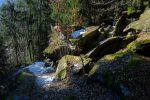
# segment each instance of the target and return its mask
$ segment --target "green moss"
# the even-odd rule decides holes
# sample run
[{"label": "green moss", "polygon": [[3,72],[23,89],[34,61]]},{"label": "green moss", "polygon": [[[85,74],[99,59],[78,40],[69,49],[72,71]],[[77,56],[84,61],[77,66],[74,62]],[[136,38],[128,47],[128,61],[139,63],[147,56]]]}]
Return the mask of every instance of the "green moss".
[{"label": "green moss", "polygon": [[[143,14],[142,13],[139,19],[139,20],[133,22],[128,25],[125,29],[125,30],[132,29],[130,28],[142,31],[143,29],[147,29],[150,28],[150,9],[146,9]],[[131,7],[129,11],[132,12],[132,11]],[[134,11],[134,10],[133,9],[133,11]]]},{"label": "green moss", "polygon": [[[56,77],[60,78],[58,79],[62,79],[66,78],[68,70],[67,70],[70,66],[70,64],[68,63],[74,64],[78,64],[82,65],[83,62],[85,66],[86,65],[91,61],[91,59],[86,57],[86,56],[83,55],[79,56],[67,55],[63,57],[59,60],[59,61],[56,72]],[[82,56],[82,60],[81,58]]]},{"label": "green moss", "polygon": [[136,52],[136,49],[140,47],[140,43],[136,41],[135,41],[131,43],[127,46],[128,50],[133,51],[131,52]]},{"label": "green moss", "polygon": [[135,7],[128,7],[128,15],[135,13],[137,11]]},{"label": "green moss", "polygon": [[44,53],[51,54],[57,49],[58,49],[59,46],[66,46],[66,43],[62,40],[60,39],[58,34],[56,33],[52,33],[51,37],[50,35],[51,39],[50,37],[51,42],[47,48],[43,51]]},{"label": "green moss", "polygon": [[127,46],[128,50],[129,50],[133,52],[135,52],[139,49],[142,49],[143,45],[146,44],[150,43],[150,40],[144,40],[142,41],[134,41],[127,45],[129,46]]},{"label": "green moss", "polygon": [[59,79],[63,79],[66,78],[67,74],[67,68],[66,68],[62,70],[61,70],[57,76]]},{"label": "green moss", "polygon": [[90,71],[89,74],[89,76],[91,76],[99,69],[100,65],[101,61],[100,63],[101,60],[99,60],[93,67]]},{"label": "green moss", "polygon": [[113,54],[107,55],[104,57],[104,59],[109,61],[110,60],[114,60],[119,58],[128,53],[128,51],[120,51]]}]

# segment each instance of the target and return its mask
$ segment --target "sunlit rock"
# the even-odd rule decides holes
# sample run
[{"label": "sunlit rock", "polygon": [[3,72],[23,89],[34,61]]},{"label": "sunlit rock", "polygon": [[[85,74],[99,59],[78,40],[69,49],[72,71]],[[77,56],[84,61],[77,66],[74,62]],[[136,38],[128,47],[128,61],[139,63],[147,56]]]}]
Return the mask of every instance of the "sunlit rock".
[{"label": "sunlit rock", "polygon": [[150,30],[150,9],[148,8],[144,11],[143,15],[142,13],[139,19],[139,20],[133,22],[128,25],[124,30],[125,31],[130,30],[128,29],[133,29],[139,31],[141,31],[150,32],[149,28]]},{"label": "sunlit rock", "polygon": [[77,56],[67,55],[63,57],[59,60],[59,61],[56,72],[56,77],[60,79],[63,79],[67,77],[68,73],[73,73],[74,74],[79,72],[84,69],[86,69],[86,65],[92,60],[89,58],[84,57],[86,56]]}]

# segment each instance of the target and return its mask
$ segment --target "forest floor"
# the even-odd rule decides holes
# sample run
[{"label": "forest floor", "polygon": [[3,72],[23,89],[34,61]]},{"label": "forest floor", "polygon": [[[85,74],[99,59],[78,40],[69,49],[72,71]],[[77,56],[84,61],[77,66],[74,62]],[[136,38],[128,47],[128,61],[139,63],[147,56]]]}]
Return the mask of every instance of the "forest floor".
[{"label": "forest floor", "polygon": [[[56,80],[52,78],[55,76],[55,72],[53,72],[45,74],[43,72],[42,65],[44,63],[34,63],[28,67],[29,69],[23,71],[17,79],[18,82],[16,86],[12,91],[9,91],[9,94],[6,100],[48,100],[118,100],[117,97],[117,95],[113,91],[108,88],[107,89],[104,85],[97,82],[90,82],[89,80],[86,76],[80,75],[72,75],[63,80]],[[30,71],[34,71],[35,72],[30,72]],[[37,73],[41,73],[42,74],[37,74]],[[38,70],[38,69],[42,69],[42,70]]]},{"label": "forest floor", "polygon": [[50,84],[49,85],[47,91],[43,90],[43,92],[39,93],[40,94],[35,96],[37,97],[33,97],[34,99],[35,100],[43,100],[43,98],[47,100],[117,100],[117,94],[116,96],[114,92],[113,94],[113,91],[107,88],[101,84],[99,83],[93,82],[95,83],[87,83],[88,81],[86,77],[74,76],[74,78],[69,79],[69,82],[68,79],[61,81],[57,81]]}]

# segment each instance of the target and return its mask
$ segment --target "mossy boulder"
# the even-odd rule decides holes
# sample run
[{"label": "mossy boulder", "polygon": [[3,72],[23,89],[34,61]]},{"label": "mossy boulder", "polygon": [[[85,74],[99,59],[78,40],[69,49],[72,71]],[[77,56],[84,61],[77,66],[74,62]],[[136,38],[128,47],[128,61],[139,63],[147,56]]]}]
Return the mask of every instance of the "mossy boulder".
[{"label": "mossy boulder", "polygon": [[131,51],[137,53],[141,55],[148,56],[150,57],[150,52],[149,54],[150,48],[150,34],[144,33],[143,34],[139,34],[137,39],[129,44],[128,44],[127,48]]},{"label": "mossy boulder", "polygon": [[58,59],[59,59],[65,55],[71,53],[71,49],[69,48],[67,44],[64,40],[60,39],[59,34],[55,33],[52,33],[50,40],[49,46],[43,51],[43,53],[48,55],[48,57],[55,61]]},{"label": "mossy boulder", "polygon": [[128,29],[133,29],[137,30],[142,31],[149,29],[150,29],[150,9],[148,8],[144,11],[143,15],[142,13],[139,19],[139,20],[133,22],[128,25],[124,30],[125,31],[130,30]]},{"label": "mossy boulder", "polygon": [[71,73],[75,74],[78,73],[82,70],[87,69],[86,67],[88,67],[86,65],[92,60],[89,58],[84,57],[86,56],[79,56],[67,55],[63,57],[59,60],[56,72],[56,76],[58,79],[62,79],[66,78],[69,74],[69,73],[73,74]]},{"label": "mossy boulder", "polygon": [[107,40],[101,42],[98,46],[88,53],[86,55],[90,58],[91,58],[95,61],[96,61],[105,55],[108,54],[114,53],[122,48],[122,46],[123,38],[121,37],[110,37],[112,38],[108,38]]},{"label": "mossy boulder", "polygon": [[150,74],[149,76],[150,70],[150,59],[136,54],[131,52],[126,49],[127,50],[123,50],[116,53],[115,54],[107,55],[102,58],[96,63],[92,69],[89,74],[90,79],[93,81],[97,81],[105,84],[109,87],[113,89],[119,94],[122,99],[133,100],[137,99],[138,100],[146,100],[150,94],[149,92],[150,86],[149,87],[150,79]]}]

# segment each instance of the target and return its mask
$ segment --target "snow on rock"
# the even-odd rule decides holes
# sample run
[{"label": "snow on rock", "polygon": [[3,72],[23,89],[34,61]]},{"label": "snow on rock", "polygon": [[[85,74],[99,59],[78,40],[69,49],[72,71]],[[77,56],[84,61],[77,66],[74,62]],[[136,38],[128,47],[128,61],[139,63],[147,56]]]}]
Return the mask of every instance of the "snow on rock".
[{"label": "snow on rock", "polygon": [[78,30],[72,33],[71,36],[74,38],[78,38],[79,36],[83,36],[81,35],[85,33],[85,29],[81,29],[79,30]]}]

